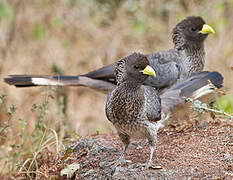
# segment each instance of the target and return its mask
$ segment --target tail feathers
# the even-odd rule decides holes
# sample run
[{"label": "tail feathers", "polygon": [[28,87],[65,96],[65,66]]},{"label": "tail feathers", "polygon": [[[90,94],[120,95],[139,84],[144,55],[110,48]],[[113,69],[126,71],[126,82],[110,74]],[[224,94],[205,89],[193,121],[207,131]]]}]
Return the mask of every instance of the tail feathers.
[{"label": "tail feathers", "polygon": [[110,82],[116,84],[115,73],[115,63],[113,63],[107,66],[105,66],[99,69],[95,70],[83,75],[83,76],[88,77],[94,79],[102,80],[105,81]]},{"label": "tail feathers", "polygon": [[180,95],[187,98],[189,97],[198,98],[213,91],[222,87],[223,87],[223,78],[221,74],[217,72],[206,72],[206,74],[204,77],[202,72],[201,74],[200,72],[201,77],[198,77],[198,73],[196,73],[185,81],[183,83],[176,85],[173,86],[172,89],[177,90],[181,90],[181,94]]},{"label": "tail feathers", "polygon": [[15,85],[17,87],[24,87],[37,86],[33,84],[31,80],[32,77],[28,76],[20,75],[10,75],[9,77],[5,78],[4,77],[4,82],[5,82],[10,85]]},{"label": "tail feathers", "polygon": [[17,87],[21,87],[40,86],[49,86],[51,85],[56,86],[71,85],[78,81],[79,77],[77,76],[47,76],[27,75],[11,75],[3,80],[10,85],[14,85]]},{"label": "tail feathers", "polygon": [[115,86],[114,84],[100,80],[98,80],[82,76],[50,76],[24,75],[12,75],[8,77],[3,80],[10,85],[13,85],[17,87],[23,87],[42,86],[83,86],[95,89],[100,91],[107,92],[111,91]]},{"label": "tail feathers", "polygon": [[196,73],[184,81],[182,82],[177,83],[170,88],[161,95],[162,103],[162,109],[168,113],[170,113],[176,105],[178,105],[184,103],[187,98],[191,98],[196,99],[201,97],[212,92],[216,89],[223,87],[223,78],[221,74],[217,72],[209,72],[205,71],[205,72]]}]

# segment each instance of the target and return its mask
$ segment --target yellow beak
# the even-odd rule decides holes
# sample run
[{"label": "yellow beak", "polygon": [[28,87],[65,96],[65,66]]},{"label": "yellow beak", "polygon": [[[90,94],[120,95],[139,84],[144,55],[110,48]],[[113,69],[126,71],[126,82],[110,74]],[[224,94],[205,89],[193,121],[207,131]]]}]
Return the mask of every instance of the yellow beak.
[{"label": "yellow beak", "polygon": [[211,26],[210,26],[206,24],[204,24],[201,31],[200,32],[200,33],[205,34],[213,33],[214,35],[215,31]]},{"label": "yellow beak", "polygon": [[139,72],[143,72],[141,73],[151,76],[156,76],[156,74],[154,70],[151,66],[147,65],[145,69]]}]

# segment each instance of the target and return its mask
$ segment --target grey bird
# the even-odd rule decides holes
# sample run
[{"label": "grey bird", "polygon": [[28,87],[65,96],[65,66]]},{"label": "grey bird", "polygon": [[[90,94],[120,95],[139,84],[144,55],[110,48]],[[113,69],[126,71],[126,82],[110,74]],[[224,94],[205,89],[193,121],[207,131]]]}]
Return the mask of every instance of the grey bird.
[{"label": "grey bird", "polygon": [[[152,86],[161,92],[166,89],[170,87],[175,83],[179,81],[183,80],[188,77],[193,73],[202,71],[204,67],[205,61],[204,41],[209,33],[215,33],[212,27],[206,24],[202,18],[198,16],[190,16],[178,23],[175,27],[172,32],[172,39],[175,47],[169,50],[153,53],[146,55],[149,60],[151,66],[156,72],[157,76],[147,78],[144,84]],[[116,84],[116,80],[114,72],[115,68],[115,63],[109,65],[82,75],[78,76],[56,76],[34,75],[11,75],[3,80],[9,84],[18,87],[43,86],[83,86],[87,87],[103,92],[108,93],[115,88]]]},{"label": "grey bird", "polygon": [[152,67],[146,55],[138,53],[133,53],[133,54],[120,60],[116,65],[115,72],[117,86],[108,96],[106,106],[106,115],[109,121],[111,121],[115,127],[123,144],[123,150],[119,159],[115,163],[115,167],[124,160],[125,154],[131,138],[142,138],[148,140],[150,148],[150,153],[148,161],[142,166],[143,170],[151,166],[152,162],[153,153],[156,147],[158,129],[163,126],[164,121],[169,115],[172,110],[176,105],[184,103],[186,98],[190,97],[195,98],[207,93],[217,87],[218,88],[222,87],[223,79],[219,73],[215,72],[202,72],[194,74],[186,80],[175,84],[159,96],[158,91],[150,86],[143,85],[146,80],[151,76],[156,78],[156,72]]}]

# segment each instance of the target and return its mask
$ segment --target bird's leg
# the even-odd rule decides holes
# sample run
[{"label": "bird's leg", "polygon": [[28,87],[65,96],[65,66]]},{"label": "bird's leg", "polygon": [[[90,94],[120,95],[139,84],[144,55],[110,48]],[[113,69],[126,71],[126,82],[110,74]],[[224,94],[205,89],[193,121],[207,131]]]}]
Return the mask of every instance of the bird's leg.
[{"label": "bird's leg", "polygon": [[139,167],[142,171],[143,170],[147,169],[152,166],[152,161],[154,150],[156,149],[157,137],[157,130],[157,129],[150,132],[149,133],[148,140],[150,147],[150,153],[148,161],[144,164],[140,164]]},{"label": "bird's leg", "polygon": [[150,145],[150,153],[149,158],[146,163],[140,164],[139,163],[136,167],[142,170],[148,169],[148,168],[152,166],[152,160],[154,151],[156,147],[157,146],[154,146]]},{"label": "bird's leg", "polygon": [[115,161],[114,166],[117,167],[120,163],[125,161],[125,157],[126,151],[130,142],[130,136],[120,133],[118,133],[121,140],[122,140],[123,144],[123,149],[119,159]]},{"label": "bird's leg", "polygon": [[144,169],[148,169],[147,168],[151,167],[152,163],[153,154],[155,149],[155,146],[150,146],[150,153],[149,158],[144,167]]},{"label": "bird's leg", "polygon": [[151,132],[149,138],[148,136],[148,140],[150,147],[150,153],[148,161],[147,161],[142,169],[146,169],[150,167],[151,167],[152,163],[153,154],[156,147],[157,139],[157,129]]},{"label": "bird's leg", "polygon": [[115,173],[116,169],[120,163],[125,161],[125,156],[127,148],[129,144],[129,143],[122,142],[125,143],[123,145],[123,149],[121,153],[120,158],[115,161],[112,163],[111,164],[109,168],[110,168],[110,174],[113,175]]},{"label": "bird's leg", "polygon": [[119,163],[125,161],[125,157],[126,151],[128,147],[128,144],[123,144],[123,149],[119,159],[117,160]]}]

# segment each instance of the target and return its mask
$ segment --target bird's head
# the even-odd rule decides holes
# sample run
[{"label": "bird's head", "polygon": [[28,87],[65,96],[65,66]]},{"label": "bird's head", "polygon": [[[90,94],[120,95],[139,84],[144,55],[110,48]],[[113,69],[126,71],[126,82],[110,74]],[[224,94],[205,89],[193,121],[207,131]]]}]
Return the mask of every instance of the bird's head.
[{"label": "bird's head", "polygon": [[116,74],[116,79],[118,84],[122,83],[124,81],[130,81],[136,83],[141,84],[146,80],[148,76],[156,76],[156,74],[154,70],[150,65],[149,61],[145,55],[138,53],[134,53],[118,61],[115,72]]},{"label": "bird's head", "polygon": [[194,44],[192,45],[203,43],[203,42],[210,33],[215,33],[214,29],[209,25],[205,23],[205,22],[201,17],[197,16],[189,16],[176,25],[176,27],[174,28],[172,33],[173,41],[176,47],[180,47],[185,45]]}]

